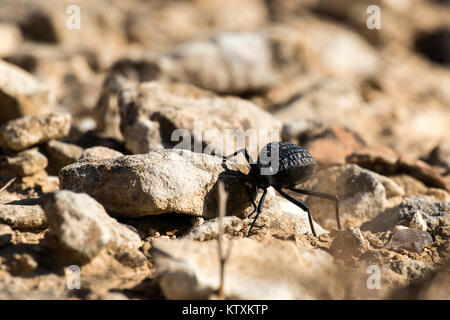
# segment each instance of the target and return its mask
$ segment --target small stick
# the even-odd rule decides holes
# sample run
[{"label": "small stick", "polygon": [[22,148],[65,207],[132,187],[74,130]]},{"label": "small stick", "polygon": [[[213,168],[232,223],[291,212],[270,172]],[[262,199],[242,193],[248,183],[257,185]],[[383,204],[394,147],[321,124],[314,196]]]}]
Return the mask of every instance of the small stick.
[{"label": "small stick", "polygon": [[223,242],[223,233],[224,233],[222,221],[223,217],[225,216],[226,210],[227,193],[224,189],[223,181],[219,181],[219,207],[218,230],[218,247],[220,267],[220,274],[219,291],[218,295],[220,300],[225,300],[224,281],[225,265],[230,255],[232,244],[231,240],[229,243],[229,246],[226,254],[224,254],[222,240]]},{"label": "small stick", "polygon": [[0,187],[0,192],[1,192],[7,189],[16,179],[17,178],[14,178],[12,179],[5,184],[1,189]]}]

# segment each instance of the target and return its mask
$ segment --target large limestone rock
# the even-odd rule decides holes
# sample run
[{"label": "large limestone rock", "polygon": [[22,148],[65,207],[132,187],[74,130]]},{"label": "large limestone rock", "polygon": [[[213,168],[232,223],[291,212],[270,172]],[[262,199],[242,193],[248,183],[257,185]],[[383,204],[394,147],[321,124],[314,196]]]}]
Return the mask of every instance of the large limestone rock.
[{"label": "large limestone rock", "polygon": [[89,194],[102,204],[110,213],[116,216],[136,217],[159,214],[170,212],[183,213],[196,216],[213,217],[217,216],[217,209],[216,184],[220,176],[236,174],[235,176],[224,179],[225,183],[229,182],[229,212],[243,214],[246,208],[251,208],[251,203],[249,197],[239,179],[239,173],[235,172],[238,168],[246,169],[231,163],[227,165],[230,170],[226,173],[223,167],[221,158],[184,150],[169,150],[161,149],[147,154],[126,156],[103,160],[87,159],[65,167],[61,170],[59,175],[61,188]]}]

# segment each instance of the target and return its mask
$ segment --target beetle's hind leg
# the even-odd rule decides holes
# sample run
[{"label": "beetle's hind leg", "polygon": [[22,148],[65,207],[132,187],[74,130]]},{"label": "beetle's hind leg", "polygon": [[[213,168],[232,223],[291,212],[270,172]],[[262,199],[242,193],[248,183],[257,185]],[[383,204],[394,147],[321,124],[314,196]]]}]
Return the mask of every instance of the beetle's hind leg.
[{"label": "beetle's hind leg", "polygon": [[317,235],[315,231],[311,214],[308,206],[302,202],[294,198],[281,190],[281,188],[276,188],[276,189],[283,197],[299,207],[303,210],[307,212],[310,226],[312,233],[316,238],[317,236]]},{"label": "beetle's hind leg", "polygon": [[339,200],[338,196],[326,193],[315,191],[314,190],[302,189],[291,188],[288,190],[290,190],[297,193],[322,198],[336,202],[335,203],[335,213],[337,224],[339,230],[342,230],[341,225],[339,209]]}]

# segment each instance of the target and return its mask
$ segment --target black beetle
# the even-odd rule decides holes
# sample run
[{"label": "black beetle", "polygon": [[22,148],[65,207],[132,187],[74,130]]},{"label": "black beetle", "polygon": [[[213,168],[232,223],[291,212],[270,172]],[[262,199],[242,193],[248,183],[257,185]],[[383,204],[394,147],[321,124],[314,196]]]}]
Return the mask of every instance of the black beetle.
[{"label": "black beetle", "polygon": [[[300,146],[287,142],[271,142],[264,147],[259,154],[257,162],[255,163],[245,148],[239,150],[227,156],[222,156],[224,163],[231,158],[243,153],[247,161],[250,165],[250,172],[245,177],[250,186],[246,185],[254,210],[248,217],[256,213],[255,217],[248,232],[249,236],[256,221],[262,210],[268,187],[272,186],[285,198],[301,208],[308,213],[309,222],[313,235],[317,237],[313,224],[311,214],[307,205],[282,191],[282,189],[287,189],[300,194],[324,198],[335,202],[335,211],[338,229],[341,230],[339,210],[339,200],[337,196],[312,190],[296,188],[296,185],[303,183],[313,176],[315,172],[315,161],[311,154],[305,149]],[[264,190],[257,207],[251,196],[251,188],[255,189],[259,188]]]}]

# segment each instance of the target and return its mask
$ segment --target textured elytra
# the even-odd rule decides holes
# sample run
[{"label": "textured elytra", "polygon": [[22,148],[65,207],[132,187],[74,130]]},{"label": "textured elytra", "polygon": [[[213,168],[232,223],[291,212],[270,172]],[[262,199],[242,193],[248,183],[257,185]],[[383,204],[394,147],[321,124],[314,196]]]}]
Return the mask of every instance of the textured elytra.
[{"label": "textured elytra", "polygon": [[[309,179],[314,174],[315,166],[315,161],[311,154],[305,149],[300,146],[287,142],[273,142],[266,145],[262,150],[258,158],[257,165],[261,168],[260,175],[267,175],[266,179],[270,185],[284,187],[289,187],[303,182]],[[271,169],[265,172],[264,169]]]}]

